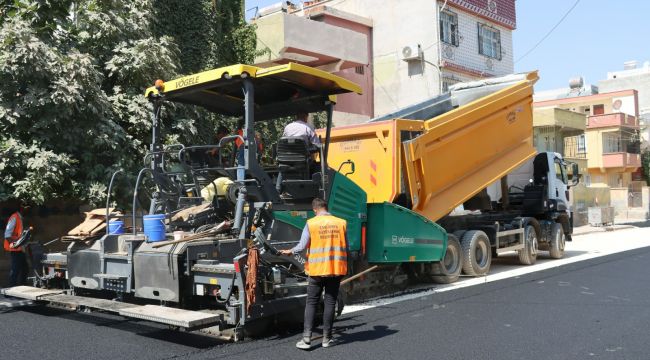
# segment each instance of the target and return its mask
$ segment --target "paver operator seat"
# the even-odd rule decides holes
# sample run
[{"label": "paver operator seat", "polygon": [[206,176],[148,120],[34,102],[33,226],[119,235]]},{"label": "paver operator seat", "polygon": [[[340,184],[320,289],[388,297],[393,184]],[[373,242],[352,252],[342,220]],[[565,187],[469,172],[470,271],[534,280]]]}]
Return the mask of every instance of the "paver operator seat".
[{"label": "paver operator seat", "polygon": [[318,152],[319,148],[310,142],[308,138],[303,136],[297,137],[283,137],[278,141],[277,148],[277,159],[280,176],[280,180],[278,184],[280,192],[288,193],[292,198],[297,199],[307,198],[316,196],[319,188],[320,178],[319,174],[315,174],[316,163],[313,158],[313,153]]}]

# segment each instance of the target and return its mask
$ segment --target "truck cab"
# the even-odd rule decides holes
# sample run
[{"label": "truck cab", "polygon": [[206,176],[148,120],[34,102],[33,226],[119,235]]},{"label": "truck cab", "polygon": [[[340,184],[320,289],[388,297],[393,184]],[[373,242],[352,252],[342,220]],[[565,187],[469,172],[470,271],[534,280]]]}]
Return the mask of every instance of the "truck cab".
[{"label": "truck cab", "polygon": [[569,189],[577,184],[579,180],[578,168],[577,164],[565,161],[560,153],[553,152],[541,152],[512,172],[506,177],[508,192],[508,201],[504,202],[501,193],[502,188],[498,182],[491,184],[487,191],[494,209],[502,210],[519,211],[524,216],[540,218],[549,216],[555,218],[562,216],[568,219],[566,226],[563,224],[565,234],[570,237],[571,232],[572,216],[570,201]]}]

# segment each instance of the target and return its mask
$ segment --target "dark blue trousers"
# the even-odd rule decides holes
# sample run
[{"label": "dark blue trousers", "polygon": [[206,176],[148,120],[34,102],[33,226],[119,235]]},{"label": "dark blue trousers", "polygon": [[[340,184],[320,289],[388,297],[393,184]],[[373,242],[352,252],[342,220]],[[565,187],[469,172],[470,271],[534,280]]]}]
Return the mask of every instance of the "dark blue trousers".
[{"label": "dark blue trousers", "polygon": [[28,266],[25,253],[21,251],[22,252],[10,252],[11,256],[10,282],[9,287],[25,284],[27,279]]}]

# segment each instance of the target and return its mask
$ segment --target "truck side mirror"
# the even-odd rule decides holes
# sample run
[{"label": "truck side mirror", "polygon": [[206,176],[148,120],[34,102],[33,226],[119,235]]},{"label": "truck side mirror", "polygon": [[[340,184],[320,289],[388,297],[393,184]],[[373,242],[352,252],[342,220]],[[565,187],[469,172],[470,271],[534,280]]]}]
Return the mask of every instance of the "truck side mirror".
[{"label": "truck side mirror", "polygon": [[579,182],[580,177],[578,164],[576,163],[571,163],[571,172],[568,177],[569,181],[569,186],[576,186]]}]

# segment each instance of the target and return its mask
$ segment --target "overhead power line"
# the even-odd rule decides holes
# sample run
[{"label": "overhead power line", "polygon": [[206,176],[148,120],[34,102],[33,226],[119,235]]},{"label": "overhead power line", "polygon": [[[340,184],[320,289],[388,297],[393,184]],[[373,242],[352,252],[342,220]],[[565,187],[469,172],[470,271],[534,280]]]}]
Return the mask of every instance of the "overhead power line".
[{"label": "overhead power line", "polygon": [[572,6],[562,17],[540,40],[529,50],[523,55],[516,60],[515,64],[524,58],[536,49],[544,40],[550,36],[553,32],[568,16],[571,12],[578,4],[581,0],[576,0],[574,4]]}]

